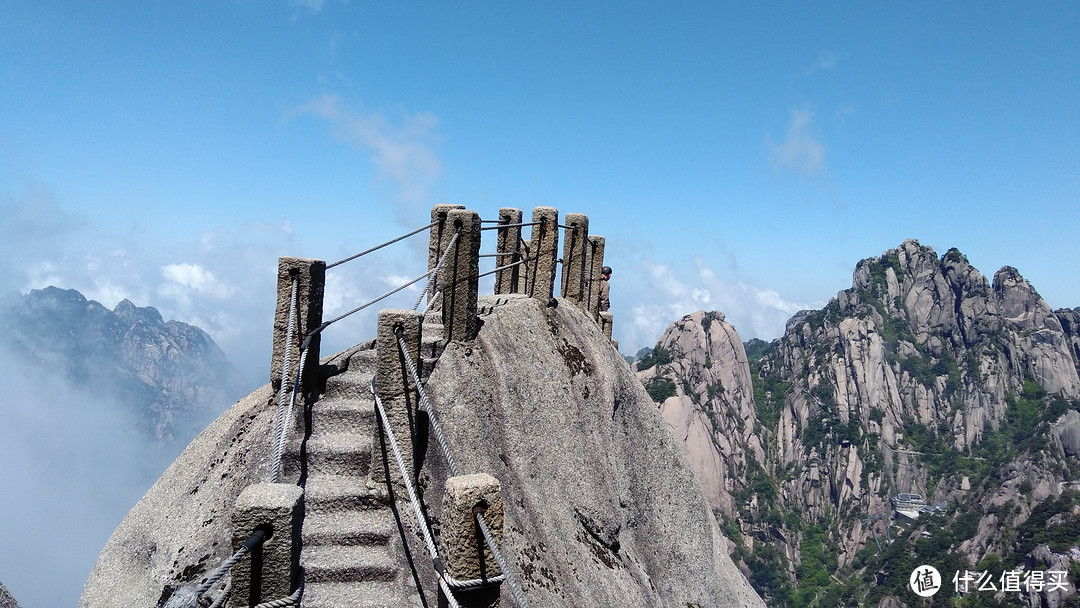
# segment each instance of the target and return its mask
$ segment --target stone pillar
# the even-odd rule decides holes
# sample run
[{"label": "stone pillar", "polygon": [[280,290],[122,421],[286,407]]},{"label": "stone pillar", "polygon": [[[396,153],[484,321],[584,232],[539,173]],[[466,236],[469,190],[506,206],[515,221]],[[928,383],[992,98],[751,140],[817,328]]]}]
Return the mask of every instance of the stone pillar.
[{"label": "stone pillar", "polygon": [[[376,341],[377,363],[375,378],[375,388],[385,411],[389,429],[393,432],[411,481],[415,481],[417,457],[414,453],[414,437],[416,432],[419,401],[419,393],[398,343],[397,330],[401,329],[408,351],[408,356],[418,373],[420,369],[421,321],[416,311],[385,309],[379,312]],[[381,439],[381,425],[376,425],[371,476],[376,483],[386,483],[388,470],[395,486],[395,493],[400,497],[406,497],[399,471],[388,440]]]},{"label": "stone pillar", "polygon": [[[496,252],[503,255],[496,256],[496,267],[506,266],[521,260],[521,226],[506,228],[499,228]],[[509,294],[518,292],[522,274],[522,264],[496,272],[494,294]],[[501,208],[499,214],[500,224],[516,225],[521,223],[523,215],[521,210],[514,208]]]},{"label": "stone pillar", "polygon": [[232,547],[235,553],[258,528],[264,530],[268,535],[261,544],[257,545],[231,569],[232,590],[228,602],[230,608],[246,607],[287,597],[293,592],[298,582],[301,546],[300,530],[303,517],[303,489],[293,484],[261,483],[246,487],[237,499],[232,515],[233,528]]},{"label": "stone pillar", "polygon": [[565,215],[565,240],[563,248],[563,262],[561,279],[561,296],[577,304],[582,310],[586,309],[585,297],[587,288],[585,283],[586,271],[586,250],[588,231],[588,218],[585,214],[572,213]]},{"label": "stone pillar", "polygon": [[[497,545],[501,545],[504,518],[500,484],[498,480],[484,473],[452,477],[446,481],[442,509],[442,524],[440,537],[441,555],[447,574],[460,581],[491,578],[502,574],[475,520],[474,513],[480,511],[491,534]],[[467,590],[455,591],[455,597],[462,606],[468,608],[493,608],[499,605],[500,584],[494,584]]]},{"label": "stone pillar", "polygon": [[532,226],[529,248],[529,256],[535,259],[530,263],[531,271],[529,272],[527,294],[546,303],[552,298],[553,294],[558,245],[558,211],[551,207],[538,207],[533,209],[532,222],[540,224]]},{"label": "stone pillar", "polygon": [[[294,380],[301,356],[301,347],[306,334],[318,328],[322,323],[326,262],[318,260],[290,257],[280,257],[279,261],[277,285],[277,303],[273,331],[273,345],[270,381],[275,391],[279,390],[281,383],[293,280],[297,280],[297,302],[292,343],[290,351],[290,382]],[[316,335],[311,341],[301,386],[302,394],[314,389],[318,376],[320,336]]]},{"label": "stone pillar", "polygon": [[[447,204],[442,204],[433,206],[431,214],[431,222],[436,224],[429,230],[429,244],[428,271],[432,271],[445,251],[448,244],[454,233],[453,227],[447,227],[447,215],[451,209],[464,209],[463,205]],[[431,285],[438,285],[437,278],[433,277],[429,279]],[[428,301],[430,302],[433,294],[429,294]]]},{"label": "stone pillar", "polygon": [[601,328],[603,332],[608,339],[612,339],[612,332],[613,316],[610,311],[601,311],[599,314]]},{"label": "stone pillar", "polygon": [[588,285],[589,285],[586,310],[595,321],[599,322],[599,293],[601,281],[601,270],[604,264],[605,240],[603,236],[591,235],[588,240]]},{"label": "stone pillar", "polygon": [[448,212],[447,219],[448,230],[453,231],[460,228],[461,232],[439,277],[442,294],[442,310],[444,330],[444,338],[448,341],[466,341],[474,338],[477,330],[477,309],[479,266],[480,230],[481,224],[479,216],[475,211],[454,209]]}]

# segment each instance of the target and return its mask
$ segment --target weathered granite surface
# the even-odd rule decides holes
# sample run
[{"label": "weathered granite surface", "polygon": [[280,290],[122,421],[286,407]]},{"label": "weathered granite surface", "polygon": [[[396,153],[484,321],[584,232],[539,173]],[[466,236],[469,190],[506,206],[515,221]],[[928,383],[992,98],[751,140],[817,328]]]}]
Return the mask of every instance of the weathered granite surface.
[{"label": "weathered granite surface", "polygon": [[[586,314],[565,299],[554,309],[535,299],[523,298],[493,309],[474,342],[449,344],[427,384],[437,408],[461,473],[487,472],[501,481],[505,512],[504,547],[509,560],[522,575],[524,591],[532,606],[760,606],[764,605],[733,564],[700,485],[671,430],[627,364]],[[434,445],[428,449],[428,487],[440,488],[447,473]],[[511,605],[504,589],[504,605]]]},{"label": "weathered granite surface", "polygon": [[[669,427],[625,362],[592,319],[567,300],[554,307],[524,295],[480,299],[484,313],[476,340],[449,344],[426,385],[463,473],[488,473],[500,481],[505,511],[504,550],[532,606],[764,606],[728,557],[728,542],[720,533],[700,485]],[[231,507],[244,486],[266,479],[273,420],[272,392],[268,384],[239,402],[202,433],[127,516],[105,546],[80,598],[80,607],[160,606],[178,585],[191,585],[228,555]],[[431,438],[422,479],[426,501],[438,530],[445,469]],[[413,549],[421,582],[433,582],[421,550]],[[385,605],[425,602],[414,591]],[[504,584],[503,605],[513,605]]]},{"label": "weathered granite surface", "polygon": [[0,582],[0,608],[20,608],[18,603],[3,584]]},{"label": "weathered granite surface", "polygon": [[275,408],[269,404],[275,397],[268,383],[235,404],[199,435],[192,442],[123,520],[105,545],[85,585],[78,606],[84,607],[131,606],[159,606],[180,586],[198,580],[209,567],[214,567],[230,555],[231,515],[237,496],[250,484],[265,481],[268,475]]}]

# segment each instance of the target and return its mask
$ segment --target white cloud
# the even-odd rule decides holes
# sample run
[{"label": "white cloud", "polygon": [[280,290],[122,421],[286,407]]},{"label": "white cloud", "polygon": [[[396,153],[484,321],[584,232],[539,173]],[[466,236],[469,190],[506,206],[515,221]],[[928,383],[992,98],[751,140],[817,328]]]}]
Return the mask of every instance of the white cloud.
[{"label": "white cloud", "polygon": [[[772,339],[782,334],[787,320],[797,311],[820,307],[825,303],[817,302],[804,303],[788,301],[775,289],[758,286],[746,280],[725,280],[701,259],[694,259],[693,270],[682,270],[651,260],[642,260],[627,272],[620,273],[621,281],[612,285],[612,300],[615,313],[615,332],[624,353],[632,354],[642,347],[654,345],[667,326],[684,316],[698,310],[717,310],[725,312],[727,321],[735,326],[744,341],[754,337]],[[620,301],[635,303],[626,309],[619,308]],[[628,317],[620,316],[629,311]]]},{"label": "white cloud", "polygon": [[[219,280],[209,271],[195,264],[183,263],[179,264],[169,264],[161,268],[161,273],[164,278],[201,295],[217,299],[226,299],[234,293],[235,289],[231,286]],[[175,286],[166,284],[161,287],[166,292],[176,294]]]},{"label": "white cloud", "polygon": [[775,166],[807,174],[819,174],[824,172],[825,166],[825,147],[815,136],[812,131],[813,112],[803,109],[793,109],[790,113],[790,118],[785,139],[779,143],[773,142],[771,137],[766,137],[766,145],[771,153],[773,162]]},{"label": "white cloud", "polygon": [[434,150],[436,139],[435,130],[440,122],[434,114],[422,112],[414,114],[401,113],[399,124],[394,124],[380,113],[354,109],[346,104],[337,95],[326,95],[301,106],[298,113],[310,113],[330,121],[335,126],[335,135],[354,146],[371,152],[371,161],[378,169],[380,178],[391,180],[398,187],[400,201],[415,206],[430,202],[429,187],[442,173],[442,163]]}]

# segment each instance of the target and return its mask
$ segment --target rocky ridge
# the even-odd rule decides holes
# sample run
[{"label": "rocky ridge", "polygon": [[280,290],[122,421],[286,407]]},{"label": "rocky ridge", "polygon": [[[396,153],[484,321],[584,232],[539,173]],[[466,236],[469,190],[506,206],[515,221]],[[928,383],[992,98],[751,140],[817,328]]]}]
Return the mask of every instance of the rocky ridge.
[{"label": "rocky ridge", "polygon": [[[1005,266],[989,282],[955,248],[940,257],[932,249],[910,240],[878,257],[861,261],[854,271],[852,288],[839,292],[823,310],[800,312],[789,321],[784,336],[770,344],[752,343],[750,358],[734,347],[723,358],[714,343],[734,328],[714,329],[720,313],[694,313],[671,325],[648,360],[637,363],[639,377],[653,388],[651,392],[700,470],[719,465],[723,470],[700,473],[714,508],[725,515],[725,532],[738,542],[735,556],[771,604],[796,606],[899,601],[897,581],[911,572],[913,557],[940,559],[940,568],[1068,567],[1072,562],[1061,553],[1080,540],[1052,534],[1053,521],[1071,531],[1080,501],[1069,489],[1080,473],[1076,456],[1080,434],[1077,310],[1053,311],[1016,269]],[[889,530],[902,538],[878,553],[874,536],[884,536],[887,519],[861,520],[891,512],[890,497],[908,491],[948,505],[934,523]],[[1067,593],[1032,593],[1023,605],[1060,605],[1076,588]],[[744,373],[753,379],[754,410],[751,416],[738,380]],[[735,383],[730,392],[708,387],[723,376]],[[1048,508],[1050,528],[1032,527]],[[834,575],[860,584],[828,584]]]},{"label": "rocky ridge", "polygon": [[153,307],[139,307],[124,299],[111,311],[96,301],[87,300],[79,291],[48,287],[6,299],[3,306],[8,321],[0,332],[0,344],[27,361],[57,374],[81,389],[92,390],[127,406],[146,435],[162,442],[188,439],[224,406],[235,401],[243,393],[238,373],[212,338],[199,328],[177,321],[165,321]]},{"label": "rocky ridge", "polygon": [[[550,307],[530,297],[480,297],[483,322],[475,341],[447,343],[426,384],[461,473],[486,472],[501,480],[505,510],[504,549],[531,605],[593,607],[618,605],[681,606],[763,606],[728,556],[729,546],[679,445],[628,366],[592,320],[565,299]],[[163,605],[181,588],[195,584],[229,554],[229,507],[245,486],[266,476],[273,422],[272,391],[268,384],[242,400],[201,433],[122,522],[103,550],[80,599],[79,606]],[[418,540],[414,530],[367,544],[392,557],[395,570],[378,569],[385,582],[377,592],[329,589],[319,605],[363,605],[363,601],[385,601],[381,605],[433,605],[431,562],[422,551],[405,554]],[[366,359],[360,348],[323,360],[327,391],[301,418],[341,411],[345,395],[356,392],[368,372],[354,368]],[[447,475],[445,463],[432,444],[419,483],[436,532],[441,522],[441,489]],[[318,542],[305,519],[304,542],[316,550],[300,556],[310,567],[331,538]],[[331,425],[330,437],[371,417],[350,415]],[[363,500],[371,486],[353,480],[343,500]],[[322,474],[309,457],[309,482]],[[319,512],[319,496],[308,496],[310,508]],[[409,589],[398,583],[415,580],[422,583]],[[504,584],[504,605],[512,605]]]}]

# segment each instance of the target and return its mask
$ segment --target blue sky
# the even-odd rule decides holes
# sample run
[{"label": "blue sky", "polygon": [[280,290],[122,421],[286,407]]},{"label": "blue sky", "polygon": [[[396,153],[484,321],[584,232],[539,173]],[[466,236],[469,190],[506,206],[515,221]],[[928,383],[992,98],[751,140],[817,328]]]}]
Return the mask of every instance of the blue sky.
[{"label": "blue sky", "polygon": [[[850,284],[854,264],[914,237],[942,253],[956,246],[989,278],[1002,265],[1016,266],[1054,308],[1080,306],[1075,239],[1080,207],[1080,3],[753,3],[668,2],[418,3],[340,1],[36,2],[0,0],[0,289],[24,291],[52,284],[76,289],[112,308],[122,297],[207,329],[254,384],[266,380],[276,257],[293,254],[333,261],[426,223],[432,203],[457,202],[494,218],[499,207],[549,206],[589,215],[593,233],[606,236],[616,336],[625,354],[655,343],[666,325],[694,309],[722,309],[743,337],[777,338],[792,312],[821,305]],[[327,314],[341,312],[422,272],[424,242],[415,240],[331,275]],[[372,315],[361,315],[325,336],[326,351],[343,348],[373,336]],[[416,296],[406,293],[388,306],[408,307]]]}]

